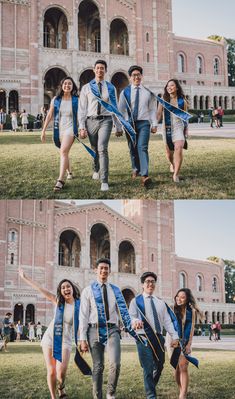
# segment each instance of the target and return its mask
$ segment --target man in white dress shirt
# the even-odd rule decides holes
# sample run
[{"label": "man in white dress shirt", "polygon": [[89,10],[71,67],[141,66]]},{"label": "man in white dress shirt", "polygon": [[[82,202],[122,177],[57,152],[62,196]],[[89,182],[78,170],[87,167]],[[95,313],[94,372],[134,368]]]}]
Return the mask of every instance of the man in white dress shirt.
[{"label": "man in white dress shirt", "polygon": [[[107,334],[107,347],[109,359],[109,372],[107,390],[107,399],[115,399],[115,393],[120,371],[120,330],[118,326],[118,316],[115,295],[108,281],[111,267],[111,263],[109,259],[103,258],[97,259],[97,266],[96,270],[97,276],[96,288],[98,293],[102,291],[102,297],[97,299],[102,301],[105,311],[105,317],[108,329]],[[93,362],[93,399],[102,399],[102,388],[104,364],[104,354],[105,346],[100,342],[99,335],[99,328],[102,323],[100,319],[98,321],[98,313],[97,308],[100,304],[97,303],[95,294],[93,290],[94,283],[83,289],[81,296],[81,300],[79,321],[80,343],[81,351],[85,353],[90,350]]]},{"label": "man in white dress shirt", "polygon": [[151,180],[149,176],[149,160],[148,147],[150,135],[150,130],[153,134],[157,132],[157,114],[156,116],[157,104],[153,95],[142,85],[143,71],[142,67],[135,65],[129,68],[128,72],[131,84],[124,89],[121,93],[119,101],[119,110],[133,126],[136,132],[136,146],[134,146],[128,135],[127,137],[131,160],[132,170],[132,178],[135,179],[139,174],[141,177],[141,184],[147,188],[150,186]]},{"label": "man in white dress shirt", "polygon": [[[135,328],[137,333],[146,338],[147,347],[137,341],[137,347],[140,363],[143,370],[145,391],[147,399],[156,399],[156,386],[159,380],[164,363],[165,358],[164,351],[164,339],[162,335],[163,327],[172,336],[172,347],[177,347],[179,343],[179,338],[177,333],[175,330],[166,306],[165,302],[161,299],[153,295],[157,281],[157,277],[155,273],[149,271],[142,274],[141,281],[143,288],[143,293],[135,298],[133,298],[130,304],[129,311],[132,321],[132,327]],[[154,346],[154,341],[158,344],[159,342],[159,347]],[[156,352],[159,360],[157,361]]]},{"label": "man in white dress shirt", "polygon": [[[120,122],[112,117],[111,113],[102,106],[97,99],[97,95],[101,97],[104,101],[109,102],[111,96],[113,97],[116,104],[116,89],[112,84],[104,80],[105,74],[107,71],[107,63],[103,60],[97,60],[94,67],[95,79],[83,86],[80,94],[79,105],[79,111],[78,115],[79,119],[80,135],[82,139],[88,136],[93,150],[95,151],[97,155],[94,161],[92,178],[96,180],[100,179],[101,183],[101,191],[105,191],[109,190],[108,181],[109,164],[108,149],[108,145],[113,125],[114,122],[116,126],[116,135],[118,136],[122,134],[122,126]],[[114,91],[114,96],[112,96]]]}]

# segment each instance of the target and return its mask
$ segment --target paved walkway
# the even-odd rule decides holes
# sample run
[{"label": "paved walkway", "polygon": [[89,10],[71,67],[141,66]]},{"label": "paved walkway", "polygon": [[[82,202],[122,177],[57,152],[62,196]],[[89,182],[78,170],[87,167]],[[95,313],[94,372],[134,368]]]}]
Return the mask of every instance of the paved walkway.
[{"label": "paved walkway", "polygon": [[[235,336],[222,336],[220,341],[215,341],[217,342],[211,341],[209,340],[208,336],[204,337],[202,337],[194,336],[193,341],[193,348],[198,349],[211,349],[235,351]],[[122,340],[122,344],[125,345],[134,344],[134,340],[131,338],[125,338]]]},{"label": "paved walkway", "polygon": [[235,124],[233,123],[225,123],[223,127],[221,128],[211,128],[209,123],[203,123],[199,124],[193,123],[195,124],[189,124],[189,134],[191,135],[209,137],[235,138]]}]

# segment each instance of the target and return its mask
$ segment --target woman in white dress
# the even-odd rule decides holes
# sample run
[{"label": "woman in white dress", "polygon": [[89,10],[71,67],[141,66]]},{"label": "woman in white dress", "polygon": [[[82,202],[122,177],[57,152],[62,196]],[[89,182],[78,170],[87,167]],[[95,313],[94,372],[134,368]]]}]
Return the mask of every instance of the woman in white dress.
[{"label": "woman in white dress", "polygon": [[26,110],[23,110],[23,111],[20,116],[23,128],[23,130],[27,130],[28,122],[28,113],[27,115]]},{"label": "woman in white dress", "polygon": [[15,133],[16,132],[18,127],[17,118],[17,112],[16,110],[11,113],[11,119],[12,129]]},{"label": "woman in white dress", "polygon": [[31,342],[35,341],[35,326],[33,322],[30,322],[28,326],[29,330],[29,341]]},{"label": "woman in white dress", "polygon": [[[170,163],[170,170],[173,174],[173,181],[178,184],[180,180],[179,174],[183,159],[183,148],[187,149],[186,138],[188,135],[188,125],[179,118],[165,109],[163,109],[163,105],[159,104],[157,112],[157,118],[159,123],[163,118],[163,139],[166,146],[166,156]],[[187,111],[187,102],[183,92],[182,88],[179,83],[179,81],[175,79],[170,79],[167,83],[164,89],[163,99],[171,104],[176,107],[180,108],[185,111]]]},{"label": "woman in white dress", "polygon": [[53,191],[60,191],[65,184],[64,177],[67,170],[67,179],[72,179],[72,175],[69,157],[69,152],[74,141],[75,137],[78,133],[78,105],[77,86],[71,77],[65,77],[61,82],[57,96],[52,99],[43,127],[41,138],[42,142],[44,143],[46,139],[46,129],[50,121],[54,118],[54,140],[55,144],[60,150],[60,170],[59,175]]},{"label": "woman in white dress", "polygon": [[72,348],[73,323],[74,313],[74,307],[75,301],[79,296],[79,290],[70,280],[65,279],[60,282],[57,288],[57,295],[55,295],[32,280],[26,275],[22,269],[19,269],[19,275],[24,281],[38,291],[48,300],[58,307],[60,304],[64,304],[63,325],[62,352],[62,361],[60,362],[53,357],[53,348],[54,326],[55,319],[52,320],[47,329],[42,339],[41,344],[47,369],[47,381],[51,397],[51,399],[56,399],[56,381],[58,381],[58,388],[59,398],[67,398],[65,391],[64,381],[65,381],[66,374]]}]

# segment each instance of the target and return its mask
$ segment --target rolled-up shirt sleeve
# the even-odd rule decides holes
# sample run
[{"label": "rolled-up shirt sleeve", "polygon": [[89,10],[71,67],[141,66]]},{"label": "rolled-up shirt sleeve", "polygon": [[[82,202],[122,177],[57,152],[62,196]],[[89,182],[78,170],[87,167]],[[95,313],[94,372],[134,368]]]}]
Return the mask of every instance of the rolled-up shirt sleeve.
[{"label": "rolled-up shirt sleeve", "polygon": [[85,124],[87,116],[87,112],[88,104],[87,94],[85,92],[85,86],[84,86],[81,91],[79,101],[78,118],[79,128],[81,129],[85,129]]},{"label": "rolled-up shirt sleeve", "polygon": [[149,108],[150,120],[152,127],[157,127],[157,103],[155,98],[154,98],[152,94],[149,101]]},{"label": "rolled-up shirt sleeve", "polygon": [[82,340],[87,340],[87,334],[88,326],[90,311],[90,306],[89,291],[89,287],[86,287],[83,291],[81,295],[81,299],[79,317],[79,339]]},{"label": "rolled-up shirt sleeve", "polygon": [[132,327],[136,321],[141,321],[141,318],[138,310],[137,307],[135,298],[133,298],[130,303],[129,308],[129,312],[131,319]]},{"label": "rolled-up shirt sleeve", "polygon": [[179,339],[178,333],[175,331],[174,326],[171,320],[169,313],[168,313],[166,305],[164,306],[163,317],[163,324],[165,329],[170,335],[173,341]]}]

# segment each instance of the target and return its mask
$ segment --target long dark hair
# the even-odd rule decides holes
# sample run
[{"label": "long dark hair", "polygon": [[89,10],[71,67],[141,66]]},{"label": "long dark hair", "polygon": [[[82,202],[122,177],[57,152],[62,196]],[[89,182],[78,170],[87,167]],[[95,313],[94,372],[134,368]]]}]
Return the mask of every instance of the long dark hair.
[{"label": "long dark hair", "polygon": [[61,293],[61,287],[64,282],[68,282],[72,287],[73,291],[73,297],[74,299],[78,299],[80,296],[79,290],[77,286],[72,282],[68,279],[62,279],[58,285],[57,290],[57,300],[59,305],[65,303],[65,300]]},{"label": "long dark hair", "polygon": [[67,76],[63,78],[60,83],[57,93],[57,97],[63,97],[64,93],[63,89],[62,88],[64,81],[68,79],[69,80],[73,83],[73,88],[71,94],[73,96],[77,96],[78,94],[78,90],[77,86],[74,81],[72,77],[68,76]]},{"label": "long dark hair", "polygon": [[165,88],[164,86],[164,91],[163,98],[165,101],[170,102],[170,95],[167,91],[167,87],[169,83],[171,81],[175,83],[177,92],[177,96],[178,98],[182,97],[182,98],[186,99],[185,96],[184,92],[178,80],[176,79],[170,79],[166,84]]},{"label": "long dark hair", "polygon": [[201,317],[201,313],[198,307],[195,299],[193,295],[191,290],[188,288],[181,288],[183,289],[179,289],[174,298],[174,310],[175,314],[180,316],[181,319],[182,317],[182,306],[178,305],[177,306],[176,298],[180,292],[184,292],[186,296],[186,307],[188,306],[192,309],[194,309]]}]

